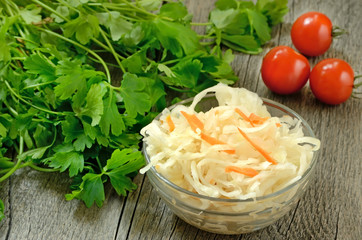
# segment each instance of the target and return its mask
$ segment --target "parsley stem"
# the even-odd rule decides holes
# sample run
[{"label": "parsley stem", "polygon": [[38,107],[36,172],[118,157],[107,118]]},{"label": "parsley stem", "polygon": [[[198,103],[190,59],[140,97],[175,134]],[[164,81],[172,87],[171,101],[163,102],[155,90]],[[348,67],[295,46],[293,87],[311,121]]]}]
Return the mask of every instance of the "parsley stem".
[{"label": "parsley stem", "polygon": [[[154,14],[143,9],[136,6],[132,4],[127,0],[120,0],[124,3],[129,6],[134,10],[137,10],[139,12],[149,16],[155,17],[158,16]],[[107,6],[106,3],[105,6]]]},{"label": "parsley stem", "polygon": [[77,42],[63,36],[59,34],[49,30],[48,29],[38,28],[39,30],[47,33],[57,37],[70,43],[86,51],[98,59],[103,67],[106,73],[107,79],[108,82],[111,83],[111,78],[109,69],[103,59],[96,53],[90,49]]},{"label": "parsley stem", "polygon": [[35,118],[33,116],[32,120],[33,122],[37,122],[44,123],[44,122],[52,124],[56,124],[56,122],[49,120],[43,117]]},{"label": "parsley stem", "polygon": [[0,170],[0,174],[4,174],[10,171],[11,169],[12,168],[8,168],[6,169]]},{"label": "parsley stem", "polygon": [[60,169],[56,169],[46,168],[40,167],[36,165],[31,162],[26,162],[28,163],[22,164],[28,166],[34,169],[35,170],[43,172],[58,172],[59,170]]},{"label": "parsley stem", "polygon": [[123,73],[127,72],[126,71],[124,67],[118,57],[112,45],[102,29],[100,29],[100,32],[102,36],[106,42],[110,49],[116,61],[120,67]]},{"label": "parsley stem", "polygon": [[86,162],[84,163],[90,166],[84,166],[84,169],[94,170],[93,169],[92,167],[93,167],[97,168],[98,166],[97,165],[90,162]]},{"label": "parsley stem", "polygon": [[4,101],[3,102],[4,104],[15,117],[16,115],[17,117],[18,113],[15,109],[11,107],[9,103],[8,103],[6,98],[2,100]]},{"label": "parsley stem", "polygon": [[[112,67],[119,68],[121,67],[119,65],[107,62],[106,63],[107,65]],[[94,57],[89,56],[89,60],[90,59],[95,62],[100,63],[98,59],[92,58]]]},{"label": "parsley stem", "polygon": [[[17,169],[20,169],[26,167],[30,167],[34,169],[35,170],[43,172],[58,172],[59,170],[60,169],[56,169],[46,168],[40,167],[34,164],[30,161],[25,163],[24,163],[20,165]],[[0,174],[3,174],[8,172],[13,168],[10,168],[6,169],[0,170]]]},{"label": "parsley stem", "polygon": [[162,62],[161,63],[165,65],[173,64],[182,61],[180,60],[184,60],[192,58],[196,58],[202,55],[202,53],[200,53],[196,55],[190,55],[186,56],[183,58],[182,59],[178,58],[173,59],[168,61]]},{"label": "parsley stem", "polygon": [[120,87],[117,87],[110,84],[107,85],[110,87],[110,90],[115,90],[120,91]]},{"label": "parsley stem", "polygon": [[68,19],[61,14],[57,12],[57,11],[45,4],[37,0],[31,0],[35,3],[41,6],[54,14],[66,21],[70,21]]},{"label": "parsley stem", "polygon": [[33,104],[26,100],[21,96],[15,92],[8,82],[8,81],[5,80],[4,82],[7,87],[12,94],[13,95],[18,99],[32,107],[41,111],[46,112],[50,114],[61,115],[65,116],[69,114],[67,114],[63,112],[56,112],[46,109],[39,107]]},{"label": "parsley stem", "polygon": [[[95,38],[90,39],[93,41],[108,52],[112,51],[111,50],[110,48],[97,39]],[[114,53],[118,56],[117,57],[123,60],[126,59],[126,58],[116,52]]]},{"label": "parsley stem", "polygon": [[192,90],[190,89],[182,89],[171,86],[168,86],[169,88],[175,90],[175,91],[185,93],[192,92]]},{"label": "parsley stem", "polygon": [[212,25],[212,23],[210,22],[201,23],[195,22],[191,22],[190,25],[195,26],[205,26]]},{"label": "parsley stem", "polygon": [[55,82],[52,81],[50,82],[39,83],[37,84],[29,85],[23,88],[24,89],[34,88],[48,85]]},{"label": "parsley stem", "polygon": [[213,42],[201,42],[199,43],[203,46],[207,46],[212,45],[215,43]]},{"label": "parsley stem", "polygon": [[75,12],[79,13],[80,11],[76,8],[72,6],[66,2],[62,0],[56,0],[62,4]]},{"label": "parsley stem", "polygon": [[96,157],[97,163],[98,165],[100,170],[102,171],[103,168],[101,164],[98,156]]},{"label": "parsley stem", "polygon": [[[7,0],[7,4],[5,4],[6,7],[8,11],[11,16],[19,16],[16,14],[14,14],[10,7],[11,3],[18,12],[19,10],[16,4],[14,4],[11,0],[10,4]],[[19,32],[21,36],[25,37],[25,35],[21,28],[19,27],[18,23],[14,23],[15,26]]]},{"label": "parsley stem", "polygon": [[[0,178],[0,182],[3,182],[4,181],[12,175],[19,167],[22,161],[23,160],[18,159],[18,160],[14,167],[11,168],[5,175]],[[19,154],[23,153],[24,145],[24,140],[23,136],[20,136],[19,149]]]},{"label": "parsley stem", "polygon": [[26,60],[26,57],[13,57],[10,59],[15,60],[19,60],[23,61]]}]

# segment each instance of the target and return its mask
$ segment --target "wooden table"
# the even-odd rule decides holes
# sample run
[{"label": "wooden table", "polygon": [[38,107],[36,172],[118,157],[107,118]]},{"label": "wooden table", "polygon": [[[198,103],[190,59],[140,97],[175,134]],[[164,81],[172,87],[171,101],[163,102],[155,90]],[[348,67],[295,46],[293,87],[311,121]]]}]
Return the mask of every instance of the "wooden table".
[{"label": "wooden table", "polygon": [[[362,74],[362,27],[361,20],[362,0],[335,0],[325,1],[303,0],[289,0],[290,12],[286,15],[284,23],[274,28],[271,41],[265,46],[262,54],[255,56],[238,54],[232,65],[240,80],[237,85],[256,92],[261,96],[275,100],[293,109],[305,118],[322,142],[321,152],[316,168],[316,175],[306,193],[298,203],[297,207],[275,224],[253,233],[235,236],[216,235],[199,230],[187,224],[172,214],[160,199],[145,176],[139,175],[134,179],[140,188],[125,198],[118,197],[114,191],[108,191],[104,207],[100,209],[94,206],[89,209],[81,202],[74,200],[69,202],[65,200],[64,194],[69,192],[68,186],[69,180],[65,174],[47,174],[25,169],[19,170],[7,181],[1,185],[0,198],[4,200],[6,217],[0,224],[0,240],[7,239],[118,239],[276,239],[328,239],[353,240],[362,239],[362,163],[361,133],[362,129],[362,101],[358,99],[350,99],[345,103],[338,106],[328,106],[316,101],[307,85],[300,93],[289,96],[279,96],[272,93],[263,84],[259,72],[263,56],[271,48],[278,45],[292,46],[289,33],[294,20],[304,12],[315,10],[327,14],[335,25],[348,30],[349,34],[335,40],[328,52],[321,56],[309,59],[312,67],[321,59],[333,57],[343,59],[350,63],[357,74]],[[195,1],[190,0],[185,3],[194,15],[194,21],[207,21],[208,11],[213,8],[213,1]]]}]

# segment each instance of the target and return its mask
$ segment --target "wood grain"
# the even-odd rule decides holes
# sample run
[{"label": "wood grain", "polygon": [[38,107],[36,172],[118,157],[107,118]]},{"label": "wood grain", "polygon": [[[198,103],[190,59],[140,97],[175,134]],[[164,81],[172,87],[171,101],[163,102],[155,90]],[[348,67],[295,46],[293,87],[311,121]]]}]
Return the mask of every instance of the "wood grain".
[{"label": "wood grain", "polygon": [[[289,0],[290,10],[283,23],[273,28],[272,39],[265,47],[262,54],[255,56],[237,54],[232,66],[240,79],[236,85],[256,92],[262,96],[284,104],[297,112],[309,122],[317,137],[321,139],[322,145],[314,179],[307,191],[294,209],[276,223],[266,228],[250,234],[230,236],[213,234],[199,230],[187,224],[173,214],[160,199],[157,193],[152,187],[147,177],[139,175],[134,179],[139,188],[125,198],[120,198],[112,191],[107,191],[106,201],[103,208],[86,208],[83,203],[76,201],[65,201],[64,196],[68,191],[68,178],[61,174],[48,174],[27,170],[19,170],[7,181],[1,184],[0,198],[4,200],[6,217],[0,224],[0,240],[37,239],[168,239],[241,239],[245,240],[258,239],[329,239],[352,240],[361,239],[362,233],[362,156],[361,138],[362,128],[362,100],[350,99],[345,103],[338,106],[328,106],[316,101],[307,85],[301,92],[288,96],[281,96],[271,93],[262,82],[259,71],[263,55],[274,46],[281,45],[292,46],[289,34],[293,21],[304,12],[315,10],[327,14],[334,24],[348,30],[350,34],[334,40],[331,49],[321,57],[309,58],[312,67],[321,59],[335,57],[348,61],[357,74],[362,74],[362,47],[361,43],[362,35],[360,15],[362,11],[362,1],[358,0],[338,1]],[[215,1],[195,1],[189,0],[185,1],[196,22],[206,22]],[[203,33],[203,27],[195,27],[196,32]]]}]

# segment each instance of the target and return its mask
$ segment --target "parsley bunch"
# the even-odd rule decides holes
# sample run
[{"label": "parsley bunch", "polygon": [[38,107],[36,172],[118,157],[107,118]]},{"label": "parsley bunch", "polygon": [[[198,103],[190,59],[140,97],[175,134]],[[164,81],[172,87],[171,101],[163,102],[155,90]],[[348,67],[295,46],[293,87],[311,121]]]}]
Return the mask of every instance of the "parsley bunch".
[{"label": "parsley bunch", "polygon": [[[66,199],[82,199],[89,208],[94,202],[101,207],[105,198],[104,185],[108,181],[120,196],[137,188],[131,179],[144,164],[143,156],[140,151],[140,129],[151,121],[171,100],[166,93],[192,95],[218,82],[233,83],[238,79],[229,65],[233,58],[231,50],[221,51],[221,44],[246,52],[257,53],[260,49],[253,42],[251,48],[238,45],[236,38],[254,39],[257,44],[263,44],[269,39],[262,34],[270,33],[269,22],[277,24],[284,12],[285,1],[260,0],[257,5],[241,9],[245,2],[220,0],[211,14],[207,37],[199,36],[192,29],[191,16],[184,5],[178,2],[140,0],[136,1],[124,0],[3,0],[0,5],[0,182],[4,181],[19,168],[29,167],[44,172],[68,172],[73,181],[72,192],[66,195]],[[249,18],[249,26],[236,27],[246,10]],[[3,216],[4,203],[0,201],[0,221]],[[11,159],[12,150],[16,151],[16,160]],[[222,19],[222,11],[231,12]],[[209,44],[216,44],[212,49]]]}]

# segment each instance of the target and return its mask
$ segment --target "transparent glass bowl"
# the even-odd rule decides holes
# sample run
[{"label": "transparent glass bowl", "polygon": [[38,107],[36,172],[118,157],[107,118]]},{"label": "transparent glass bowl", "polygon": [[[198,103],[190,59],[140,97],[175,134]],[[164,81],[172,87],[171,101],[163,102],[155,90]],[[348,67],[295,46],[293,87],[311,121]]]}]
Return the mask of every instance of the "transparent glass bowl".
[{"label": "transparent glass bowl", "polygon": [[[271,194],[253,199],[240,200],[238,199],[224,199],[209,197],[188,191],[174,184],[159,173],[152,167],[147,173],[149,180],[167,206],[179,217],[186,222],[200,229],[210,232],[221,234],[238,234],[251,232],[269,226],[289,212],[297,203],[306,189],[314,172],[318,151],[314,153],[309,167],[299,180],[284,188]],[[265,105],[272,116],[280,117],[287,115],[301,120],[303,129],[305,136],[315,137],[314,133],[306,121],[294,111],[283,105],[267,99],[263,99]],[[217,102],[214,94],[209,94],[196,106],[195,110],[200,111],[208,111],[212,106],[217,106]],[[143,146],[143,153],[148,164],[150,160],[146,150],[147,145],[144,141]],[[176,104],[190,105],[193,99],[191,98]],[[170,111],[175,105],[169,107]]]}]

